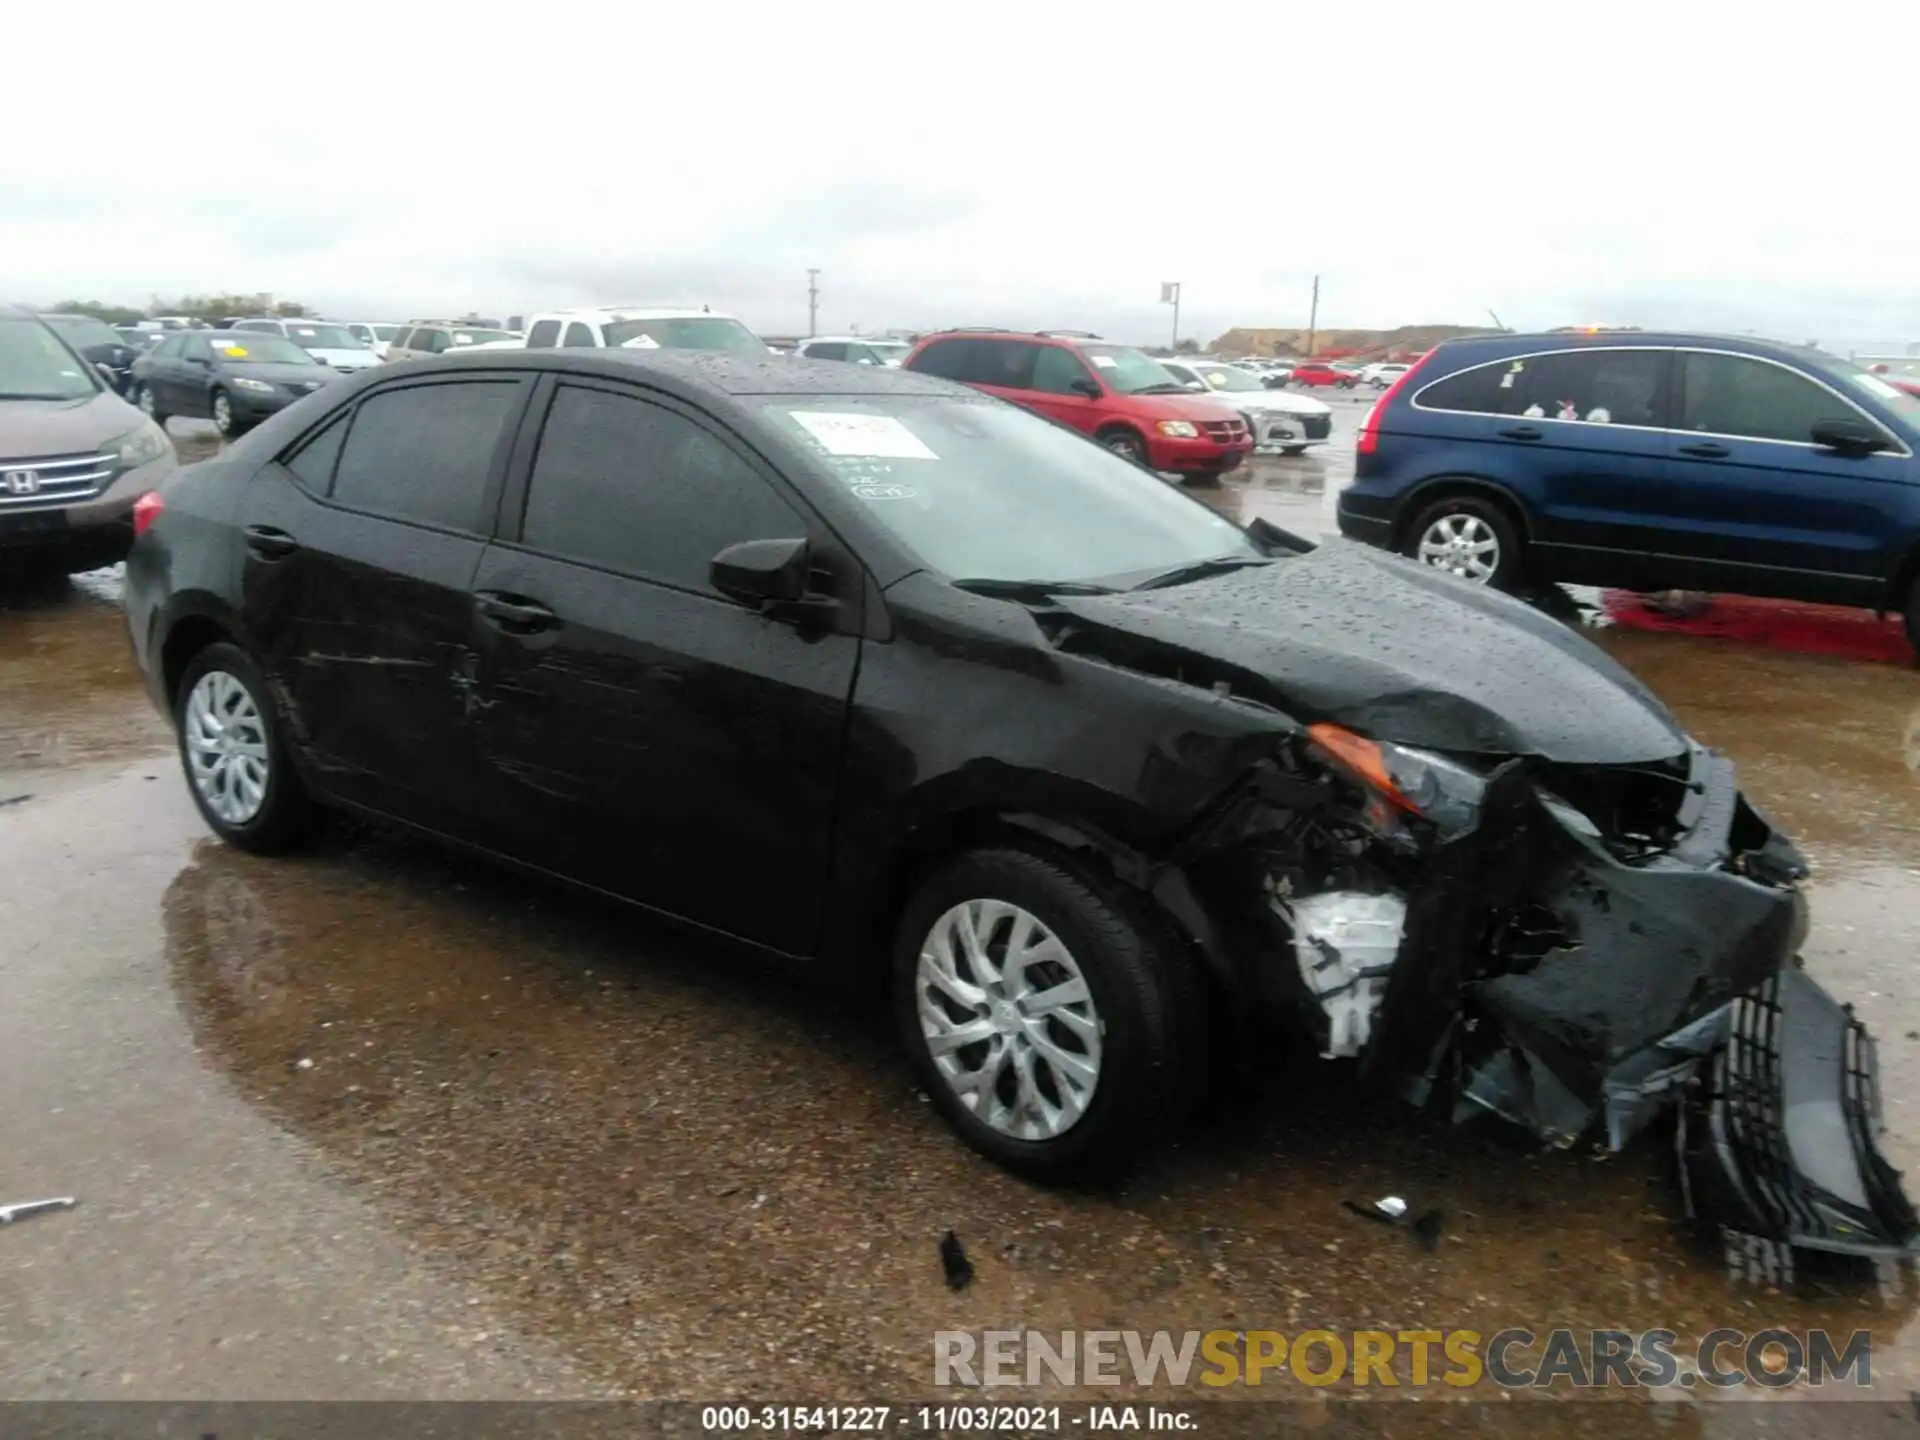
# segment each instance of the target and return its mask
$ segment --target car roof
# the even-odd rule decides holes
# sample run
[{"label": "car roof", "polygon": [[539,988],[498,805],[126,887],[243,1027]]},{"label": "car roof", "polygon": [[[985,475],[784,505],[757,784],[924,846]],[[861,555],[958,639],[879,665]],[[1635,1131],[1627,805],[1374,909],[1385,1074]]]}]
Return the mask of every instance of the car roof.
[{"label": "car roof", "polygon": [[1481,350],[1498,353],[1560,348],[1662,348],[1685,347],[1734,348],[1758,354],[1790,355],[1803,354],[1811,347],[1749,334],[1616,328],[1497,333],[1456,337],[1439,342],[1434,348],[1453,354]]},{"label": "car roof", "polygon": [[617,320],[628,319],[691,318],[737,319],[729,313],[684,306],[615,305],[595,307],[578,307],[573,309],[535,312],[529,319],[540,318]]},{"label": "car roof", "polygon": [[806,337],[796,343],[800,345],[823,342],[846,343],[904,345],[913,342],[887,337],[855,335],[836,335],[819,335]]},{"label": "car roof", "polygon": [[891,368],[850,366],[836,361],[817,361],[781,354],[653,348],[599,347],[551,350],[506,350],[482,354],[448,354],[409,368],[408,375],[455,368],[556,369],[657,384],[696,399],[781,394],[830,396],[875,394],[948,395],[977,399],[979,392],[970,387],[917,372]]}]

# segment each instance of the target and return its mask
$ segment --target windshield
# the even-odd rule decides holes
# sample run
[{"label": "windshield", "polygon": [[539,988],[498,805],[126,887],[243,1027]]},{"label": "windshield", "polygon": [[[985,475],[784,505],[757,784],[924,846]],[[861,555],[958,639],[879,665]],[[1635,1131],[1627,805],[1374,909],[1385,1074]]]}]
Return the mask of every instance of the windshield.
[{"label": "windshield", "polygon": [[71,344],[78,348],[106,345],[124,347],[126,343],[118,333],[104,322],[92,317],[80,316],[42,317]]},{"label": "windshield", "polygon": [[1858,365],[1821,351],[1812,351],[1810,357],[1815,366],[1840,383],[1842,391],[1870,396],[1908,425],[1920,430],[1920,398],[1890,383],[1889,377],[1875,374]]},{"label": "windshield", "polygon": [[342,327],[335,325],[287,322],[285,335],[296,344],[307,349],[367,349],[367,345]]},{"label": "windshield", "polygon": [[252,332],[228,332],[224,335],[210,339],[215,359],[224,363],[255,364],[286,364],[316,366],[320,363],[297,344],[275,335]]},{"label": "windshield", "polygon": [[1265,393],[1265,389],[1256,378],[1246,372],[1223,365],[1214,367],[1191,367],[1210,389],[1229,392],[1254,392]]},{"label": "windshield", "polygon": [[76,357],[49,329],[36,320],[0,317],[0,400],[39,400],[64,401],[92,397],[101,388],[90,366]]},{"label": "windshield", "polygon": [[1094,366],[1106,384],[1116,392],[1130,394],[1180,392],[1184,387],[1164,367],[1140,350],[1132,347],[1101,344],[1084,344],[1079,347],[1081,352]]},{"label": "windshield", "polygon": [[1232,522],[1153,475],[1077,434],[1019,408],[981,398],[950,396],[770,396],[759,401],[778,427],[817,457],[879,521],[932,568],[954,579],[1051,582],[1102,581],[1133,572],[1160,571],[1227,554],[1258,559],[1262,552]]},{"label": "windshield", "polygon": [[462,346],[503,341],[511,341],[517,338],[508,331],[496,329],[457,328],[451,331],[453,346]]},{"label": "windshield", "polygon": [[765,353],[767,346],[739,321],[726,317],[699,316],[676,318],[642,318],[606,321],[603,328],[607,347],[622,346],[738,351]]}]

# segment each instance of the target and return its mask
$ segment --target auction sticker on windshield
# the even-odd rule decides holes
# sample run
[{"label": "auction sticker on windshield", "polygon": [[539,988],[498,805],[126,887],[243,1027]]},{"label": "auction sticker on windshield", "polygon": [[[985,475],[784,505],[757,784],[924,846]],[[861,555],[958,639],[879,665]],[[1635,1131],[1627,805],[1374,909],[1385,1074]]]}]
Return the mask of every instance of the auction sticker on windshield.
[{"label": "auction sticker on windshield", "polygon": [[827,453],[840,456],[866,456],[933,460],[939,458],[896,417],[881,415],[797,411],[791,411],[793,418],[818,440]]}]

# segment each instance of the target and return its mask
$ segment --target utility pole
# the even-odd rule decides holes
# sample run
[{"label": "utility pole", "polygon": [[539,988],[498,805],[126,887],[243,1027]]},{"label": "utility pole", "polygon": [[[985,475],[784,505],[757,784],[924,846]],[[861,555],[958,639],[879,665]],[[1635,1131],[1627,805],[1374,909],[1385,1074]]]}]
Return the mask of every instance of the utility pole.
[{"label": "utility pole", "polygon": [[1313,280],[1308,340],[1306,352],[1309,359],[1315,354],[1317,335],[1317,313],[1320,283],[1320,278],[1317,274]]},{"label": "utility pole", "polygon": [[819,292],[817,283],[820,272],[819,268],[808,268],[807,273],[809,278],[808,291],[809,314],[808,337],[813,337],[817,332],[817,312]]},{"label": "utility pole", "polygon": [[1163,282],[1161,288],[1161,303],[1170,303],[1173,308],[1172,332],[1170,344],[1170,348],[1177,352],[1181,282]]}]

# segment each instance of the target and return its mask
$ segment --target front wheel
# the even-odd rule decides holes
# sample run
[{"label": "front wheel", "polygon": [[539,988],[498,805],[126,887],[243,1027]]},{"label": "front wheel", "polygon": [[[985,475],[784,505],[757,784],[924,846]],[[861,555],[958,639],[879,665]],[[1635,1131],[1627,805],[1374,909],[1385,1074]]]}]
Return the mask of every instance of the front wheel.
[{"label": "front wheel", "polygon": [[224,439],[234,439],[238,432],[238,426],[231,398],[224,390],[215,390],[211,397],[211,416],[217,432]]},{"label": "front wheel", "polygon": [[250,655],[234,644],[222,642],[208,646],[190,661],[176,697],[175,718],[182,763],[192,796],[206,822],[223,841],[245,850],[269,854],[295,845],[311,827],[312,804],[287,755],[268,687]]},{"label": "front wheel", "polygon": [[1476,584],[1509,591],[1520,577],[1521,545],[1512,521],[1497,505],[1472,495],[1449,496],[1424,509],[1408,532],[1403,551],[1407,556]]},{"label": "front wheel", "polygon": [[1104,433],[1098,437],[1098,441],[1112,452],[1144,468],[1149,467],[1149,457],[1145,441],[1135,432],[1124,429],[1115,429]]},{"label": "front wheel", "polygon": [[1297,457],[1305,453],[1309,446],[1302,444],[1281,446],[1281,452],[1284,456]]},{"label": "front wheel", "polygon": [[894,991],[899,1029],[923,1084],[942,1113],[972,1148],[1008,1167],[1049,1180],[1096,1179],[1113,1175],[1148,1153],[1182,1114],[1194,1052],[1195,1003],[1178,967],[1185,964],[1147,903],[1112,881],[1041,850],[1010,845],[978,849],[961,855],[922,886],[903,914],[894,957]]}]

